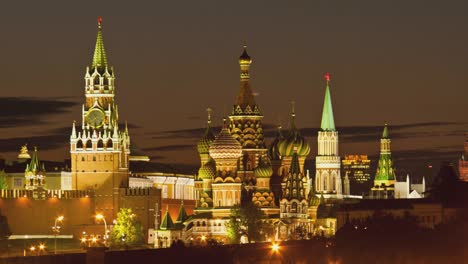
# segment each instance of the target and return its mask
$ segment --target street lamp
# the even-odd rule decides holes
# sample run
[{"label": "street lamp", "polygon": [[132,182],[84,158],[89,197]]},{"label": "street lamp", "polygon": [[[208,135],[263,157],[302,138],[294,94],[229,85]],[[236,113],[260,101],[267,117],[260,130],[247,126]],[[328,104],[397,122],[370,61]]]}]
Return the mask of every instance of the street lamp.
[{"label": "street lamp", "polygon": [[57,236],[60,232],[60,226],[57,225],[57,222],[62,222],[64,218],[64,216],[58,216],[55,220],[54,227],[53,225],[52,229],[54,233],[54,254],[58,253],[57,252]]},{"label": "street lamp", "polygon": [[107,224],[104,216],[102,215],[104,214],[100,214],[100,213],[95,216],[96,220],[103,220],[105,226],[104,241],[106,242],[108,237],[107,232],[108,234],[107,229]]},{"label": "street lamp", "polygon": [[278,243],[273,243],[271,247],[271,248],[273,252],[274,253],[278,253],[280,248],[280,247]]}]

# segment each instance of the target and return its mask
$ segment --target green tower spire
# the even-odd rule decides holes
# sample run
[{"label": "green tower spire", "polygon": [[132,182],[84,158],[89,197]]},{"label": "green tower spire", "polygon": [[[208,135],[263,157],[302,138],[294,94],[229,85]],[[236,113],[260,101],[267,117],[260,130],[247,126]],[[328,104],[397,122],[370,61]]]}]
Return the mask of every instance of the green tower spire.
[{"label": "green tower spire", "polygon": [[181,204],[179,211],[178,217],[176,221],[176,223],[181,223],[185,222],[188,218],[188,216],[182,201]]},{"label": "green tower spire", "polygon": [[389,137],[388,127],[386,123],[382,134],[381,143],[380,156],[375,178],[375,185],[380,186],[383,184],[387,186],[393,185],[396,179],[391,154],[391,141]]},{"label": "green tower spire", "polygon": [[93,58],[92,67],[95,68],[103,68],[107,67],[107,60],[105,51],[104,47],[104,43],[102,33],[102,19],[100,16],[98,19],[98,28],[96,44],[94,53]]},{"label": "green tower spire", "polygon": [[331,74],[327,73],[325,74],[326,86],[325,95],[323,109],[321,125],[321,130],[326,131],[335,131],[335,126],[333,112],[331,97],[330,89],[329,87],[330,75]]}]

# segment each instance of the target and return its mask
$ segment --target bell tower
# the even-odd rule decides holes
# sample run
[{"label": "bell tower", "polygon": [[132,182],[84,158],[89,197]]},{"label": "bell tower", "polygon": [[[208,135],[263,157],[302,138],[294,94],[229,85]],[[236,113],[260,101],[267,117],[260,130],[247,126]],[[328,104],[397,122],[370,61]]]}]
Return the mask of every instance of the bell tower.
[{"label": "bell tower", "polygon": [[86,68],[85,78],[85,101],[82,107],[82,120],[80,126],[73,122],[72,131],[70,138],[70,146],[73,188],[79,190],[86,190],[93,189],[96,193],[96,209],[110,216],[115,216],[114,208],[118,208],[115,195],[120,187],[128,187],[128,169],[130,150],[130,139],[126,125],[124,130],[119,130],[118,121],[118,108],[115,101],[114,69],[108,66],[102,33],[102,19],[99,18],[96,44],[92,64]]}]

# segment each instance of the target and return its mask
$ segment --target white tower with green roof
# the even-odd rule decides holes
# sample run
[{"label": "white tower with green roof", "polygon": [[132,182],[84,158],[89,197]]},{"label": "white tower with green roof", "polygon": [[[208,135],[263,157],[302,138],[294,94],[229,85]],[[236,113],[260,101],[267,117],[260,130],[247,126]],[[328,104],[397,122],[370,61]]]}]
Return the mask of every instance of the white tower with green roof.
[{"label": "white tower with green roof", "polygon": [[327,72],[325,75],[326,85],[324,102],[322,116],[321,127],[318,133],[318,154],[316,158],[316,166],[315,187],[317,193],[327,194],[331,197],[342,198],[342,182],[340,172],[341,163],[338,148],[338,132],[335,127],[334,119],[331,96],[329,85],[330,80],[330,76]]}]

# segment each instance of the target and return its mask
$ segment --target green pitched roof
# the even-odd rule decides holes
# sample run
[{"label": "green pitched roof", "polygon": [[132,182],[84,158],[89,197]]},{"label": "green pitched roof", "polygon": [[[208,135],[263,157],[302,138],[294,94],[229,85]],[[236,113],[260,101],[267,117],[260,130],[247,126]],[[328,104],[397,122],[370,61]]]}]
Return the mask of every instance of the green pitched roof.
[{"label": "green pitched roof", "polygon": [[333,112],[332,106],[331,95],[328,81],[327,80],[327,85],[326,87],[324,101],[322,117],[321,125],[321,129],[325,131],[333,131],[335,130],[335,126]]},{"label": "green pitched roof", "polygon": [[40,164],[38,157],[37,151],[37,147],[35,147],[34,150],[33,155],[31,159],[30,164],[26,167],[26,171],[37,172],[35,171],[43,170],[44,168],[44,166]]},{"label": "green pitched roof", "polygon": [[98,28],[96,44],[93,58],[92,67],[95,68],[103,68],[107,67],[107,60],[105,51],[104,47],[104,43],[102,33],[102,20],[100,17],[98,20]]},{"label": "green pitched roof", "polygon": [[166,210],[166,213],[160,226],[160,229],[163,230],[168,230],[176,228],[171,217],[168,210]]},{"label": "green pitched roof", "polygon": [[183,203],[182,202],[180,209],[179,208],[179,213],[177,218],[176,223],[181,223],[185,222],[188,218],[188,216],[184,207]]}]

